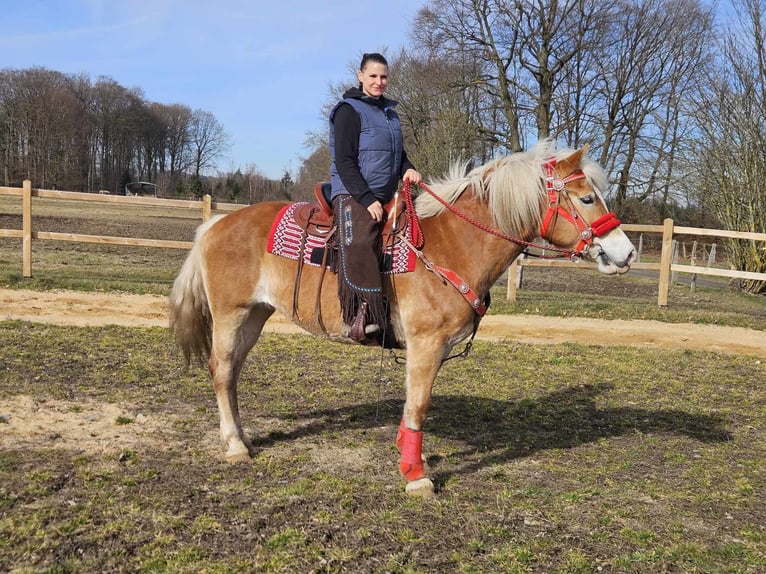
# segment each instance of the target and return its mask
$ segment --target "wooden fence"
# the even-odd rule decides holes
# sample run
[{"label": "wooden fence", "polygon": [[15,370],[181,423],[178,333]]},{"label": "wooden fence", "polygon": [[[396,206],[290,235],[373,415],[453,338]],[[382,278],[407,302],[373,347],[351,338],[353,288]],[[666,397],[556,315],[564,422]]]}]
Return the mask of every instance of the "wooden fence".
[{"label": "wooden fence", "polygon": [[[187,249],[191,248],[192,242],[32,231],[32,197],[73,200],[94,202],[198,210],[202,221],[208,220],[214,210],[228,212],[239,210],[247,205],[213,202],[208,194],[200,200],[176,200],[134,196],[128,197],[52,190],[32,189],[30,180],[25,180],[22,188],[0,187],[0,195],[20,196],[22,200],[22,229],[0,229],[0,237],[22,238],[23,277],[32,277],[32,240],[38,239],[119,245]],[[662,225],[622,224],[622,229],[627,232],[662,234],[661,258],[658,263],[635,262],[630,268],[657,271],[659,275],[658,306],[667,306],[672,273],[684,273],[741,279],[766,281],[766,274],[713,267],[710,261],[707,266],[677,264],[673,261],[674,245],[674,236],[681,235],[741,239],[766,242],[766,234],[688,227],[675,227],[672,219],[666,219]],[[508,301],[515,302],[523,266],[564,267],[596,267],[596,263],[584,262],[577,263],[562,259],[539,259],[520,257],[514,261],[508,271]]]},{"label": "wooden fence", "polygon": [[[626,232],[655,233],[663,235],[660,262],[654,263],[634,262],[630,269],[658,271],[659,275],[658,306],[667,306],[672,273],[686,273],[697,275],[717,276],[740,279],[766,281],[766,273],[761,273],[718,268],[712,266],[712,261],[706,266],[679,264],[674,261],[674,236],[681,235],[741,239],[766,242],[766,234],[679,226],[675,226],[673,220],[668,218],[664,220],[663,225],[622,224],[621,229]],[[515,302],[523,266],[528,266],[597,268],[597,264],[590,262],[574,262],[563,259],[539,259],[520,257],[515,260],[508,271],[508,301]]]},{"label": "wooden fence", "polygon": [[192,242],[91,235],[33,231],[32,220],[32,197],[59,199],[153,207],[174,208],[199,211],[202,221],[207,221],[214,210],[223,211],[235,211],[247,206],[236,204],[212,202],[211,196],[206,195],[200,200],[175,200],[136,196],[127,197],[53,190],[33,189],[29,180],[24,180],[22,188],[0,187],[0,195],[22,196],[22,230],[0,229],[0,237],[14,237],[22,239],[22,247],[23,277],[32,277],[32,241],[36,239],[134,246],[186,249],[191,249]]}]

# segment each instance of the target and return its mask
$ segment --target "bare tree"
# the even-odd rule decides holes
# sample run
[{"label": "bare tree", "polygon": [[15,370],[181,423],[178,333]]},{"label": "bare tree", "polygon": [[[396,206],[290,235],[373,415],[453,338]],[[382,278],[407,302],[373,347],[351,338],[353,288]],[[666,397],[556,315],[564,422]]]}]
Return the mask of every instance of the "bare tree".
[{"label": "bare tree", "polygon": [[157,103],[150,103],[143,111],[140,124],[139,141],[139,147],[136,154],[135,165],[135,171],[139,179],[145,181],[156,182],[164,161],[166,151],[165,146],[167,140],[168,126],[164,112],[164,106]]},{"label": "bare tree", "polygon": [[189,169],[192,164],[189,152],[190,148],[192,111],[189,107],[179,104],[162,107],[160,112],[163,117],[163,122],[166,127],[165,154],[160,160],[160,167],[161,171],[170,173],[171,177],[178,177]]},{"label": "bare tree", "polygon": [[597,82],[601,90],[600,100],[604,111],[601,131],[603,139],[600,161],[612,171],[617,171],[617,189],[614,202],[616,209],[621,210],[633,188],[638,203],[652,196],[657,192],[657,177],[664,168],[664,184],[670,183],[681,118],[680,112],[703,67],[712,24],[712,13],[696,0],[626,0],[620,4],[620,17],[613,22],[606,44],[608,48],[597,61]]},{"label": "bare tree", "polygon": [[473,73],[462,78],[460,90],[478,86],[484,93],[482,113],[478,115],[480,132],[493,138],[511,152],[523,148],[529,139],[562,138],[573,147],[591,142],[617,183],[616,206],[620,211],[629,198],[639,203],[649,199],[671,204],[678,168],[676,159],[681,141],[689,129],[688,102],[706,60],[712,23],[712,12],[697,0],[573,0],[546,2],[539,0],[434,0],[419,12],[413,36],[429,57],[451,62],[465,62],[469,54],[479,62]]},{"label": "bare tree", "polygon": [[493,141],[482,137],[481,125],[476,112],[480,105],[476,98],[482,97],[474,90],[459,88],[467,84],[466,78],[473,74],[473,70],[458,62],[446,62],[425,54],[420,58],[402,50],[392,61],[392,74],[395,78],[390,95],[401,103],[397,109],[401,118],[408,156],[421,172],[428,175],[439,176],[445,174],[452,163],[458,160],[485,160],[492,156]]},{"label": "bare tree", "polygon": [[96,148],[95,153],[97,170],[100,176],[99,188],[121,191],[121,183],[132,178],[131,172],[140,142],[141,122],[146,105],[140,90],[126,88],[110,78],[101,77],[94,86],[95,94],[93,116],[95,143]]},{"label": "bare tree", "polygon": [[212,113],[197,109],[192,113],[189,125],[189,145],[191,153],[191,164],[194,177],[199,178],[202,172],[214,168],[217,160],[223,156],[230,146],[229,137],[222,126],[216,119]]},{"label": "bare tree", "polygon": [[556,101],[569,96],[560,89],[572,71],[574,61],[584,62],[582,55],[599,47],[602,35],[612,15],[614,2],[591,0],[569,0],[562,2],[543,2],[539,0],[437,0],[420,10],[413,35],[418,43],[427,47],[435,56],[455,62],[466,62],[469,58],[482,65],[473,67],[474,73],[464,79],[463,88],[480,87],[488,97],[485,101],[492,108],[484,109],[482,129],[510,151],[522,150],[530,136],[542,139],[564,132],[570,121],[568,117],[555,118],[557,111],[568,111]]},{"label": "bare tree", "polygon": [[[695,180],[701,204],[713,209],[725,228],[735,230],[766,233],[766,189],[763,184],[766,179],[766,41],[765,33],[766,15],[759,0],[735,0],[734,5],[738,14],[738,21],[726,34],[721,45],[721,53],[717,67],[711,69],[705,91],[699,101],[697,130],[700,136],[697,141],[699,179]],[[737,269],[758,272],[766,272],[766,253],[762,245],[752,241],[739,240],[730,242],[730,260]],[[766,292],[766,281],[742,281],[744,289],[752,293]]]},{"label": "bare tree", "polygon": [[[571,0],[563,2],[547,2],[523,0],[516,0],[510,8],[504,9],[507,14],[517,14],[520,45],[518,64],[521,71],[519,89],[525,96],[534,114],[538,140],[558,135],[563,129],[554,124],[554,111],[561,108],[555,105],[557,100],[565,98],[569,95],[561,89],[565,80],[572,72],[575,63],[584,61],[583,56],[601,49],[603,36],[614,16],[615,2],[607,0]],[[556,120],[559,125],[566,126],[569,118],[563,117]]]},{"label": "bare tree", "polygon": [[307,157],[303,158],[302,164],[298,176],[298,180],[293,189],[295,199],[302,200],[310,200],[313,198],[315,185],[320,182],[329,181],[331,160],[330,155],[329,146],[326,140],[312,144],[316,147]]},{"label": "bare tree", "polygon": [[464,78],[463,87],[475,86],[486,92],[493,109],[483,111],[495,121],[482,123],[482,130],[509,150],[517,151],[523,148],[519,95],[513,74],[517,69],[511,65],[516,59],[519,49],[517,17],[507,18],[513,12],[503,9],[506,3],[493,0],[434,0],[419,11],[413,30],[413,37],[416,43],[434,57],[453,62],[464,62],[466,58],[482,62],[472,77]]}]

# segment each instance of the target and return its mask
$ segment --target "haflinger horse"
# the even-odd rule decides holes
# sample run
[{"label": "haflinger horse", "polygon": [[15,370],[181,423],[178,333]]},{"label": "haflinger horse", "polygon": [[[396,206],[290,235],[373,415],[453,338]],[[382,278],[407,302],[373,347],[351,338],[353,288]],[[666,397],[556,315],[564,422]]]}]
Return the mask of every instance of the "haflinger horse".
[{"label": "haflinger horse", "polygon": [[[540,142],[530,152],[518,152],[465,172],[465,164],[456,165],[448,176],[432,183],[411,200],[422,232],[422,250],[410,241],[407,246],[418,254],[412,271],[387,275],[384,284],[390,312],[390,330],[398,347],[406,349],[406,399],[396,440],[407,493],[428,498],[435,492],[422,456],[423,431],[436,374],[454,346],[474,336],[491,287],[518,255],[540,237],[547,247],[574,258],[584,257],[597,262],[599,270],[606,274],[627,273],[636,251],[613,213],[607,211],[602,194],[608,184],[604,171],[581,150],[557,150],[551,141]],[[202,224],[170,295],[170,324],[188,364],[192,357],[207,359],[219,410],[221,436],[228,461],[246,460],[252,453],[251,441],[242,431],[237,396],[237,382],[248,352],[257,342],[268,318],[277,310],[311,334],[351,343],[343,334],[336,275],[321,266],[310,266],[266,251],[274,220],[290,203],[265,201]]]}]

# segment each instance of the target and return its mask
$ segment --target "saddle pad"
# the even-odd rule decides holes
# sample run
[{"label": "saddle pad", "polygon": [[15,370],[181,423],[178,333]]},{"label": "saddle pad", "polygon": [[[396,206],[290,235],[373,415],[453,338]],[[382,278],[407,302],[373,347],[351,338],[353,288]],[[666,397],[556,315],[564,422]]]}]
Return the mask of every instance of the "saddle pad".
[{"label": "saddle pad", "polygon": [[[320,264],[311,262],[311,254],[314,249],[325,247],[326,238],[310,234],[299,226],[295,221],[293,215],[298,207],[307,203],[305,202],[287,204],[277,215],[271,227],[267,247],[267,252],[298,261],[300,254],[302,241],[305,236],[305,242],[303,256],[304,264],[319,267]],[[407,245],[397,238],[393,245],[386,246],[384,250],[384,260],[390,261],[390,268],[381,272],[387,274],[406,273],[414,270],[416,261],[416,255]]]}]

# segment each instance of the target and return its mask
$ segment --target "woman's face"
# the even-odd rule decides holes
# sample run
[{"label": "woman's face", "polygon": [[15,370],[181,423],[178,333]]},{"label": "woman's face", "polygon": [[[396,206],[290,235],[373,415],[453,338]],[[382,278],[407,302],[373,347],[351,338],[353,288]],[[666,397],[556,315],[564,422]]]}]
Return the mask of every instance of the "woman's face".
[{"label": "woman's face", "polygon": [[362,86],[362,91],[367,95],[374,98],[380,97],[386,90],[388,82],[388,70],[386,65],[376,62],[369,61],[362,70],[358,72],[358,79]]}]

